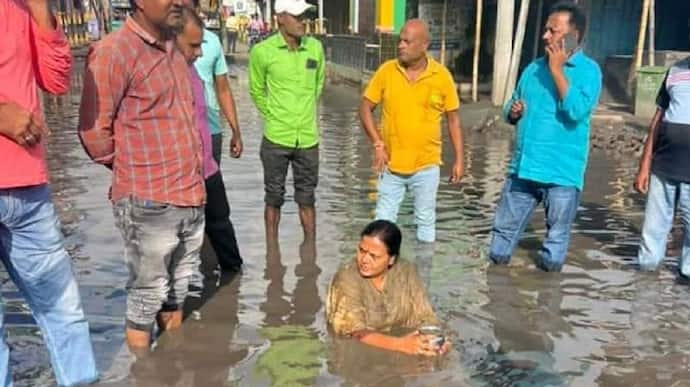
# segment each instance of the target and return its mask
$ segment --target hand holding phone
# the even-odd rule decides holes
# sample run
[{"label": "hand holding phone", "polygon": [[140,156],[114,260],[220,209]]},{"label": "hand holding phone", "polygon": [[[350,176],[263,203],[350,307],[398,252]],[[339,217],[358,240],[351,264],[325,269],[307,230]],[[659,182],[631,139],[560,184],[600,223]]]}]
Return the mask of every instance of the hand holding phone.
[{"label": "hand holding phone", "polygon": [[571,32],[565,35],[562,41],[562,46],[567,55],[571,55],[579,46],[579,43],[575,34]]},{"label": "hand holding phone", "polygon": [[568,38],[569,33],[568,35],[564,36],[563,39],[557,41],[553,41],[545,47],[546,55],[547,53],[548,63],[549,67],[552,72],[560,71],[568,60],[571,53],[566,50],[566,41],[567,39],[570,43],[567,44],[572,44],[571,39],[573,38]]}]

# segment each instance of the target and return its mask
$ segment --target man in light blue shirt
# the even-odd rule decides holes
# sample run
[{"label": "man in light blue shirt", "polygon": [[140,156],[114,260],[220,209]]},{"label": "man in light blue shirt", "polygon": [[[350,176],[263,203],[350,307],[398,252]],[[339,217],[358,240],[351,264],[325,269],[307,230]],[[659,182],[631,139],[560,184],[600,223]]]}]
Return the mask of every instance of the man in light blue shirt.
[{"label": "man in light blue shirt", "polygon": [[597,104],[601,90],[602,76],[598,64],[584,54],[580,48],[586,26],[586,17],[577,5],[565,2],[557,4],[551,9],[543,37],[547,56],[532,63],[524,70],[514,94],[503,110],[508,121],[517,126],[513,156],[509,169],[509,174],[495,215],[489,257],[494,264],[508,264],[514,249],[537,204],[544,203],[546,217],[547,233],[536,265],[546,271],[560,271],[565,261],[572,226],[580,199],[588,157],[591,115]]},{"label": "man in light blue shirt", "polygon": [[[227,76],[228,70],[220,40],[215,33],[205,29],[203,33],[202,56],[195,61],[195,67],[204,84],[205,97],[207,108],[207,117],[209,129],[211,133],[213,157],[220,168],[222,149],[222,139],[224,126],[220,116],[221,110],[232,131],[232,136],[230,142],[230,157],[239,158],[243,149],[240,130],[238,122],[235,104]],[[233,224],[230,219],[230,208],[222,175],[220,171],[206,179],[207,202],[205,208],[205,232],[215,252],[219,266],[224,272],[239,272],[243,263],[240,253]],[[194,286],[201,286],[196,281]]]},{"label": "man in light blue shirt", "polygon": [[232,137],[230,143],[230,153],[232,157],[239,158],[242,152],[241,134],[238,122],[235,104],[227,77],[228,69],[223,52],[222,45],[217,35],[205,28],[203,38],[202,49],[203,55],[195,63],[196,70],[204,83],[209,125],[213,137],[214,151],[214,157],[220,165],[222,142],[223,124],[221,118],[221,109],[232,131]]}]

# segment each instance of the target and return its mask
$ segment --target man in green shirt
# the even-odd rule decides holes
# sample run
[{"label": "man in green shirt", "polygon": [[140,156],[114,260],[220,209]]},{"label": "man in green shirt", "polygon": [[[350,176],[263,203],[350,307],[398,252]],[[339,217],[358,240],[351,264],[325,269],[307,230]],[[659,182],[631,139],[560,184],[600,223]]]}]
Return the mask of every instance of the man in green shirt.
[{"label": "man in green shirt", "polygon": [[294,197],[299,207],[299,213],[305,237],[305,246],[315,241],[315,190],[318,180],[318,154],[319,132],[317,126],[316,105],[323,89],[325,62],[322,45],[318,40],[305,36],[305,26],[302,15],[313,7],[304,0],[277,0],[274,7],[279,27],[279,32],[253,47],[250,54],[250,94],[264,121],[264,136],[261,147],[261,156],[264,172],[265,198],[265,223],[267,246],[272,247],[277,241],[281,207],[284,201],[285,183],[288,167],[292,165],[295,192]]}]

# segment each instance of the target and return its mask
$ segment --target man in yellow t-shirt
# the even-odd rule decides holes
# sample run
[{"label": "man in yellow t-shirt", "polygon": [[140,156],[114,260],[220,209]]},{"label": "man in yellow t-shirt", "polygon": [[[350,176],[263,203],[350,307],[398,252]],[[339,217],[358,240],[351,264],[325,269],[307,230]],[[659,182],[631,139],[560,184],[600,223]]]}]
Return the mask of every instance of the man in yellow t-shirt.
[{"label": "man in yellow t-shirt", "polygon": [[239,35],[239,40],[241,43],[246,44],[247,42],[247,28],[249,23],[249,19],[246,15],[242,15],[238,17]]},{"label": "man in yellow t-shirt", "polygon": [[[459,183],[464,173],[463,144],[459,115],[459,100],[453,77],[445,67],[427,55],[430,38],[427,26],[423,21],[414,19],[407,22],[401,32],[398,47],[398,59],[389,61],[380,66],[367,87],[360,108],[360,117],[364,128],[374,147],[374,167],[380,175],[376,211],[376,218],[395,221],[406,190],[411,190],[414,198],[414,212],[418,241],[431,242],[435,241],[436,197],[440,180],[441,148],[441,124],[443,116],[447,117],[449,134],[455,155],[455,161],[452,167],[450,181],[453,185]],[[379,103],[382,107],[382,124],[380,130],[376,125],[373,112]]]},{"label": "man in yellow t-shirt", "polygon": [[227,35],[228,42],[227,46],[230,53],[236,53],[236,45],[239,33],[239,18],[236,16],[234,11],[231,11],[226,21]]}]

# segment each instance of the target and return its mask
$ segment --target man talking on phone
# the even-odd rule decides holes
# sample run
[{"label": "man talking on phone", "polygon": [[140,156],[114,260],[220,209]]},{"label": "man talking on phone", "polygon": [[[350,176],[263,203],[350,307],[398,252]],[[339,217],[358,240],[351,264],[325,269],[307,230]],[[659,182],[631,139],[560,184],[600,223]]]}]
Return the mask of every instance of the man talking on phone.
[{"label": "man talking on phone", "polygon": [[493,224],[489,258],[495,264],[508,264],[514,249],[537,204],[543,203],[546,217],[546,235],[536,265],[544,271],[560,271],[565,261],[572,227],[581,195],[589,151],[590,121],[601,91],[602,76],[598,64],[584,53],[581,47],[586,29],[586,16],[578,6],[569,2],[561,2],[551,8],[544,32],[545,57],[537,59],[525,69],[511,98],[503,108],[507,121],[517,127],[512,160]]}]

